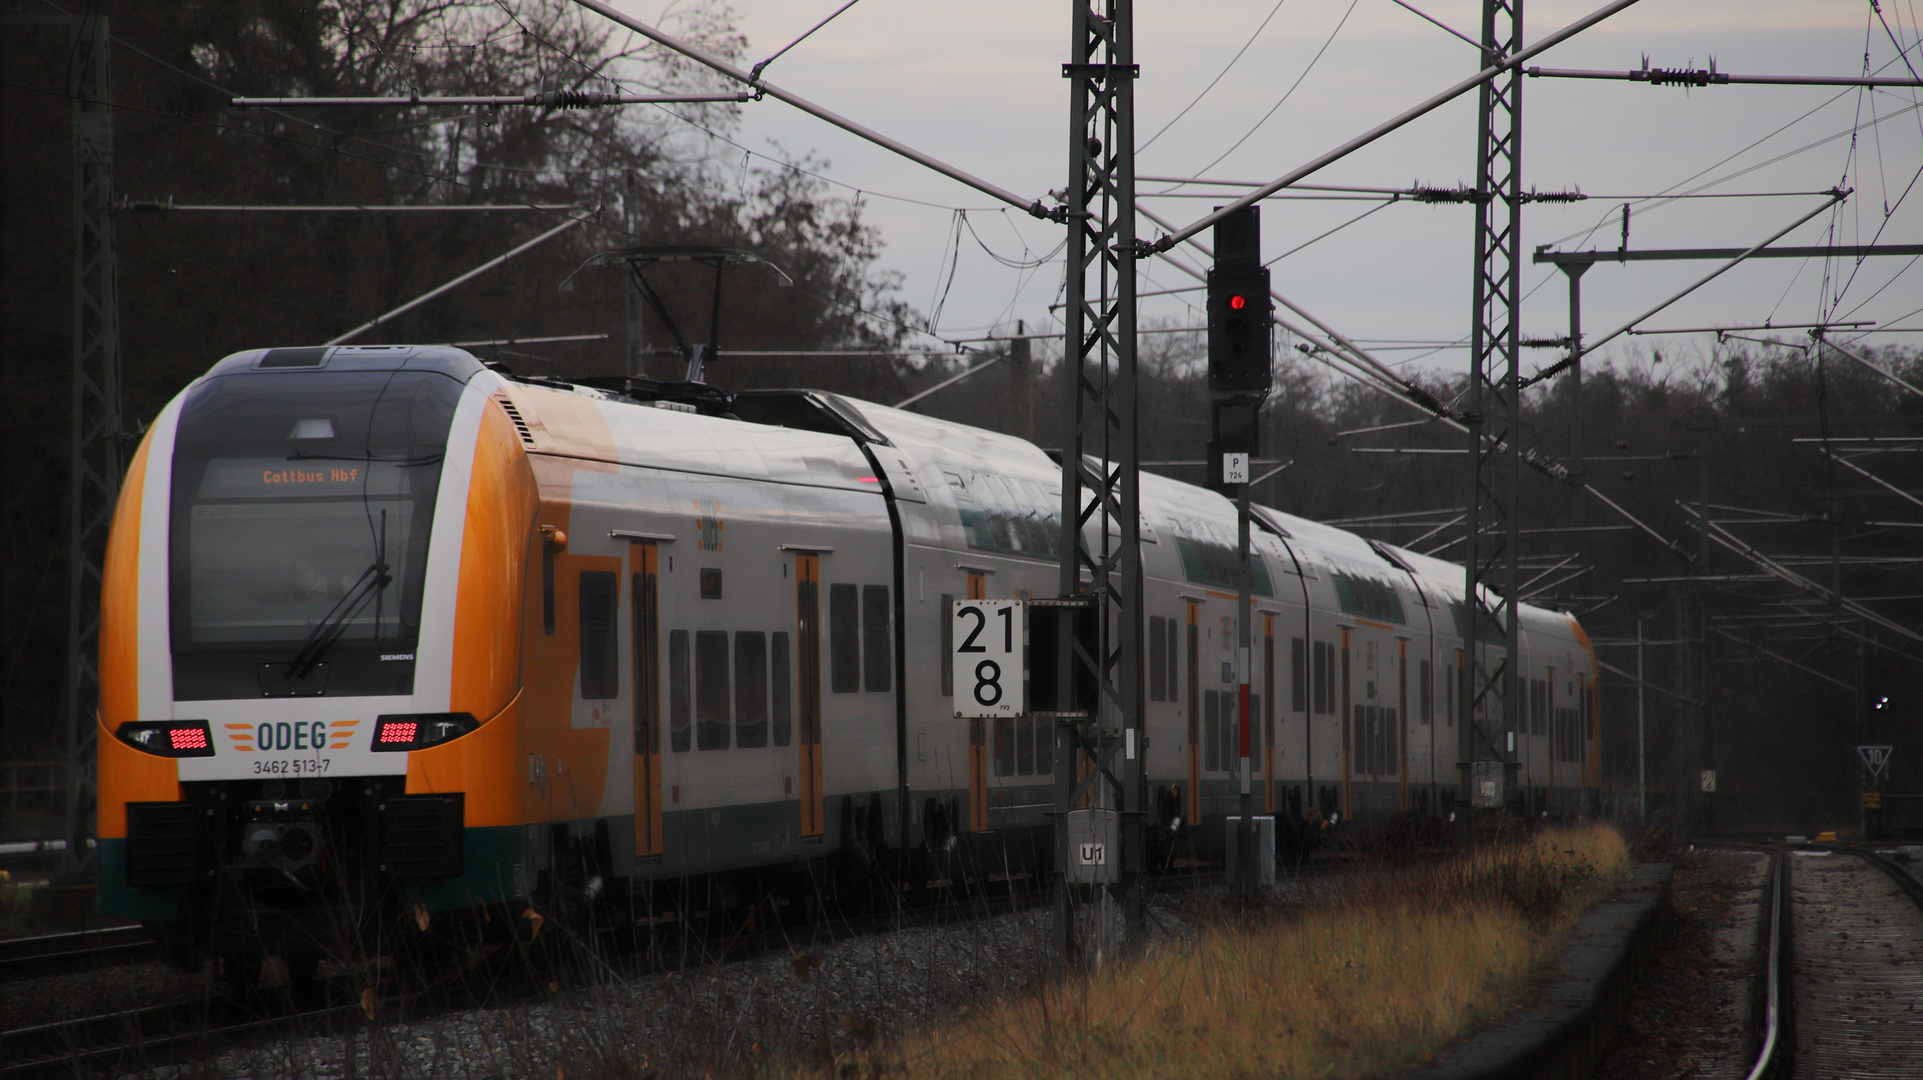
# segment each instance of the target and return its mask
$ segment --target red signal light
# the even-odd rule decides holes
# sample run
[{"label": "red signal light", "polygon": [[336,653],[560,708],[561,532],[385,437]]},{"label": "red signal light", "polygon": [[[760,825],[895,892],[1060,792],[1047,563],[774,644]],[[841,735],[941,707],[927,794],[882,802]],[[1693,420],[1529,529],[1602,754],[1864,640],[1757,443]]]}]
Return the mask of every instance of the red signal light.
[{"label": "red signal light", "polygon": [[1231,310],[1239,311],[1244,309],[1248,303],[1244,296],[1237,294],[1230,297],[1228,303]]},{"label": "red signal light", "polygon": [[170,748],[176,750],[194,750],[205,749],[209,746],[207,730],[198,726],[169,728]]},{"label": "red signal light", "polygon": [[415,722],[399,722],[390,721],[382,723],[378,742],[386,744],[411,744],[414,740],[419,725]]}]

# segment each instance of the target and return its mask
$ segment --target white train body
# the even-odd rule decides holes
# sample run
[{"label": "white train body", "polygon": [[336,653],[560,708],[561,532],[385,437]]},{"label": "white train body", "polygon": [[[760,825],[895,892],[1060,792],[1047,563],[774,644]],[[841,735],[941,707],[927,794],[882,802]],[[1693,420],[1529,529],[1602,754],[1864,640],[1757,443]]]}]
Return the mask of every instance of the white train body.
[{"label": "white train body", "polygon": [[[830,394],[776,391],[742,393],[727,417],[580,386],[510,380],[453,349],[389,347],[237,353],[182,393],[150,431],[131,472],[109,557],[102,702],[102,908],[150,920],[258,918],[248,881],[355,875],[430,908],[535,897],[570,843],[606,875],[629,882],[801,864],[840,851],[967,849],[1021,835],[1031,853],[1049,819],[1050,743],[1031,719],[971,721],[954,718],[947,617],[952,599],[1056,596],[1060,468],[1038,447],[1016,438]],[[1252,716],[1256,792],[1262,811],[1380,828],[1447,814],[1458,778],[1461,568],[1258,507]],[[1235,812],[1234,505],[1204,488],[1143,475],[1147,770],[1159,817],[1205,855],[1220,846],[1220,817]],[[1534,811],[1581,812],[1599,781],[1595,656],[1572,617],[1523,606],[1520,661],[1529,695],[1513,800]],[[396,568],[380,614],[357,614],[313,671],[296,672],[325,609],[245,586],[245,574],[301,576],[300,551],[333,542],[352,549],[322,555],[346,577],[371,562]],[[387,375],[419,381],[433,400],[405,461],[358,445],[313,455],[323,390],[361,385],[382,396]],[[298,469],[367,469],[408,490],[368,493],[366,480],[302,501],[269,484],[280,462]],[[280,828],[305,813],[334,859],[295,863],[247,838]],[[289,431],[283,455],[278,427],[229,452],[211,405],[223,393]],[[203,723],[212,745],[173,757],[138,733]],[[365,518],[367,533],[331,541],[327,514]],[[311,805],[273,811],[271,802],[325,790]],[[250,514],[280,531],[247,533]],[[221,536],[253,537],[229,552]]]}]

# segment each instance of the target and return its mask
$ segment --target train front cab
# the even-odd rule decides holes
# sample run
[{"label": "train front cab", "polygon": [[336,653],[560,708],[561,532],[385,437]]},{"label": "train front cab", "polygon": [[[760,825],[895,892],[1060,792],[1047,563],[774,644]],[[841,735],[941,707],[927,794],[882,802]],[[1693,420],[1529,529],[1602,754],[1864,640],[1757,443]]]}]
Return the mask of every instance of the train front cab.
[{"label": "train front cab", "polygon": [[164,409],[136,453],[123,486],[104,566],[99,728],[99,908],[103,914],[168,925],[185,951],[306,953],[342,950],[386,917],[526,895],[519,722],[521,585],[537,537],[533,479],[510,419],[482,390],[497,378],[456,350],[377,348],[258,350],[229,357]]}]

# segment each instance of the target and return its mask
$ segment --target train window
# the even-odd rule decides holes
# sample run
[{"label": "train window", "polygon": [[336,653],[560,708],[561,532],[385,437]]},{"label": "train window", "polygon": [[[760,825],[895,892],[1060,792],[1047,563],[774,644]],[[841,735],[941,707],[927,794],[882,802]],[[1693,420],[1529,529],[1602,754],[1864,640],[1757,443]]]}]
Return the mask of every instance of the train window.
[{"label": "train window", "polygon": [[730,744],[730,717],[729,636],[726,631],[695,631],[695,698],[696,744],[700,751],[728,749]]},{"label": "train window", "polygon": [[1033,741],[1034,762],[1035,774],[1043,776],[1052,775],[1053,767],[1052,743],[1053,735],[1053,725],[1045,721],[1037,721]]},{"label": "train window", "polygon": [[[1331,682],[1332,712],[1336,711],[1338,699],[1342,705],[1347,705],[1353,686],[1351,666],[1352,662],[1352,651],[1346,638],[1340,653],[1341,664],[1339,674],[1333,676]],[[1335,650],[1331,644],[1331,671],[1335,671],[1333,662]]]},{"label": "train window", "polygon": [[668,668],[671,746],[674,752],[687,752],[691,747],[691,701],[689,671],[690,652],[688,630],[671,630],[669,637],[669,659]]},{"label": "train window", "polygon": [[1401,624],[1406,621],[1401,601],[1394,587],[1390,583],[1361,575],[1335,571],[1330,575],[1336,588],[1339,605],[1344,612],[1379,620]]},{"label": "train window", "polygon": [[784,631],[772,633],[770,656],[771,682],[770,710],[774,745],[781,748],[790,745],[792,735],[790,649],[789,634]]},{"label": "train window", "polygon": [[1434,717],[1433,680],[1432,661],[1422,658],[1418,663],[1418,716],[1422,724],[1432,724]]},{"label": "train window", "polygon": [[1220,729],[1222,722],[1220,711],[1220,694],[1215,690],[1206,690],[1203,695],[1204,709],[1203,737],[1204,755],[1204,770],[1219,770],[1222,766],[1220,760]]},{"label": "train window", "polygon": [[762,632],[736,632],[734,643],[735,745],[739,748],[765,747],[768,743],[767,636]]},{"label": "train window", "polygon": [[1220,696],[1220,730],[1221,748],[1219,754],[1221,769],[1232,770],[1237,767],[1241,722],[1238,694],[1224,690]]},{"label": "train window", "polygon": [[958,502],[957,508],[967,545],[973,549],[1040,557],[1054,557],[1059,547],[1059,494],[1052,495],[1038,483],[968,470],[965,479],[958,471],[943,471]]},{"label": "train window", "polygon": [[859,600],[857,586],[850,584],[833,584],[829,586],[830,690],[835,693],[852,693],[860,690],[859,618]]},{"label": "train window", "polygon": [[1291,639],[1291,701],[1292,709],[1297,712],[1306,712],[1308,705],[1306,645],[1304,638],[1296,637]]},{"label": "train window", "polygon": [[889,586],[867,585],[862,588],[861,622],[862,626],[864,688],[870,692],[886,692],[892,688],[892,649]]},{"label": "train window", "polygon": [[1312,682],[1313,712],[1318,715],[1334,715],[1337,709],[1335,690],[1335,644],[1324,641],[1317,641],[1313,643]]},{"label": "train window", "polygon": [[1023,715],[1016,720],[1016,772],[1020,775],[1033,775],[1035,771],[1035,757],[1034,753],[1035,725],[1034,720],[1031,716]]},{"label": "train window", "polygon": [[578,583],[579,601],[579,675],[581,696],[585,699],[612,699],[619,695],[619,672],[615,613],[618,599],[618,576],[614,571],[580,571]]},{"label": "train window", "polygon": [[1174,702],[1179,700],[1179,672],[1178,619],[1170,618],[1166,621],[1167,641],[1167,701]]},{"label": "train window", "polygon": [[1225,770],[1232,769],[1234,765],[1231,748],[1235,740],[1238,717],[1235,695],[1230,692],[1224,691],[1218,694],[1218,720],[1216,736],[1218,744],[1216,754],[1219,769]]},{"label": "train window", "polygon": [[953,622],[954,595],[943,593],[939,610],[940,625],[939,632],[942,654],[939,677],[941,695],[945,697],[953,696],[953,663],[954,655]]},{"label": "train window", "polygon": [[[263,378],[209,379],[187,392],[180,412],[173,458],[170,586],[175,675],[186,698],[258,697],[253,665],[234,666],[219,654],[241,645],[288,657],[298,651],[314,626],[333,619],[338,662],[357,648],[397,655],[415,652],[430,536],[447,434],[461,391],[460,383],[427,371],[301,371],[296,368]],[[329,688],[338,695],[410,693],[412,665],[335,663]],[[245,671],[235,686],[216,672]],[[217,657],[213,668],[194,663],[199,654]],[[369,567],[385,564],[388,576],[377,581]]]},{"label": "train window", "polygon": [[721,599],[723,595],[723,584],[722,571],[718,568],[702,568],[699,572],[699,590],[701,599]]},{"label": "train window", "polygon": [[1167,682],[1167,655],[1168,645],[1166,630],[1167,618],[1151,615],[1149,630],[1149,681],[1148,694],[1149,700],[1159,702],[1170,698]]},{"label": "train window", "polygon": [[[1216,538],[1191,535],[1194,530],[1170,519],[1169,523],[1187,580],[1192,583],[1227,590],[1240,588],[1240,563],[1235,544]],[[1264,557],[1252,551],[1249,560],[1252,594],[1260,596],[1274,596],[1271,578]]]},{"label": "train window", "polygon": [[993,747],[995,772],[998,777],[1014,776],[1015,770],[1014,726],[1012,718],[994,718],[993,723]]},{"label": "train window", "polygon": [[[1234,770],[1239,767],[1240,743],[1242,731],[1242,722],[1239,704],[1239,694],[1231,691],[1222,691],[1220,701],[1221,721],[1220,728],[1221,748],[1220,753],[1221,769]],[[1251,694],[1251,716],[1256,715],[1254,710],[1259,707],[1255,696]]]},{"label": "train window", "polygon": [[[1250,734],[1250,751],[1252,768],[1260,747],[1262,739],[1272,739],[1273,717],[1271,712],[1266,718],[1269,731],[1258,740],[1257,733],[1263,731],[1263,725],[1257,722],[1264,718],[1263,707],[1264,695],[1251,692],[1249,715],[1251,722],[1256,724]],[[1240,729],[1238,723],[1238,741],[1232,752],[1239,755],[1240,751],[1239,735]]]}]

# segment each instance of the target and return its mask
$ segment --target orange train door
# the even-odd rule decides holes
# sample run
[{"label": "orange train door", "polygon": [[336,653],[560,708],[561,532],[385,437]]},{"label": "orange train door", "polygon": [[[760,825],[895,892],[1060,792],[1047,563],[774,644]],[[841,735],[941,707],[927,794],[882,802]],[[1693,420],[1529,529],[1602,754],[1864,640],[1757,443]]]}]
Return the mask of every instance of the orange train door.
[{"label": "orange train door", "polygon": [[1263,734],[1260,743],[1262,753],[1263,803],[1265,813],[1274,813],[1276,808],[1275,763],[1275,710],[1276,682],[1275,615],[1263,613],[1263,668],[1260,730]]},{"label": "orange train door", "polygon": [[[986,831],[988,827],[987,773],[988,769],[988,719],[976,717],[969,720],[968,766],[969,772],[969,798],[968,830],[973,831]],[[970,570],[967,574],[966,598],[970,600],[986,600],[985,573]]]},{"label": "orange train door", "polygon": [[825,831],[822,752],[821,693],[821,639],[819,621],[819,567],[817,554],[796,554],[796,567],[798,652],[797,659],[799,710],[800,832],[803,839],[820,839]]},{"label": "orange train door", "polygon": [[634,708],[635,745],[634,749],[635,853],[638,859],[658,859],[663,853],[662,764],[660,724],[660,681],[658,579],[658,547],[653,542],[634,542],[630,547],[632,643],[635,697]]},{"label": "orange train door", "polygon": [[1201,817],[1200,728],[1200,672],[1199,603],[1189,600],[1186,604],[1186,647],[1188,751],[1187,756],[1188,822],[1191,826],[1198,825]]}]

